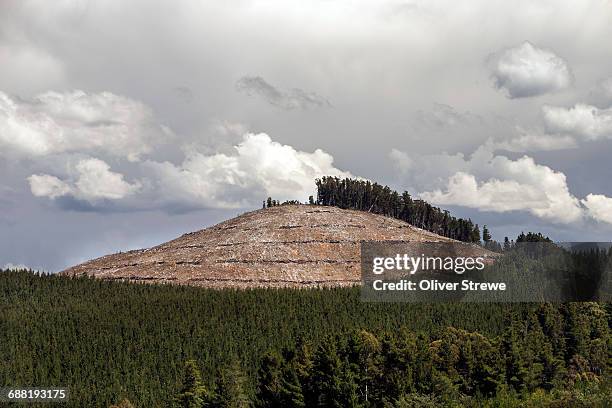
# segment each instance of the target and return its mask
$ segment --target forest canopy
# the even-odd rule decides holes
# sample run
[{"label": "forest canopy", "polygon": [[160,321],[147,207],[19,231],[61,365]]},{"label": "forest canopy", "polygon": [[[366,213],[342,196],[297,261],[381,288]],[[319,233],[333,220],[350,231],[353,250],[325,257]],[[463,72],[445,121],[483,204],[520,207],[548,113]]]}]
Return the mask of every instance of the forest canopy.
[{"label": "forest canopy", "polygon": [[430,231],[443,236],[467,242],[481,242],[480,228],[469,219],[457,218],[451,215],[448,210],[443,210],[419,199],[415,199],[406,191],[400,194],[389,187],[365,180],[347,178],[341,179],[337,177],[326,176],[316,180],[317,194],[316,204],[321,205],[336,206],[340,208],[366,211],[399,219],[417,227]]},{"label": "forest canopy", "polygon": [[8,386],[61,385],[71,388],[67,407],[99,406],[172,407],[194,397],[213,406],[313,406],[332,407],[399,407],[455,405],[480,406],[505,402],[511,407],[532,399],[534,406],[543,406],[542,401],[567,401],[565,407],[586,400],[591,407],[610,397],[610,304],[589,303],[551,304],[374,304],[361,302],[358,288],[302,290],[292,289],[217,290],[190,287],[136,284],[36,274],[24,271],[0,271],[0,382]]}]

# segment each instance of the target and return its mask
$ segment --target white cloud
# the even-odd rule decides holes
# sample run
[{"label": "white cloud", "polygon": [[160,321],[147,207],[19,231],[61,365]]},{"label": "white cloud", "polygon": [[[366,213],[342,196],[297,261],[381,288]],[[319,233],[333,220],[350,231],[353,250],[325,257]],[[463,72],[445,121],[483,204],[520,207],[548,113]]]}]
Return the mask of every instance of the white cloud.
[{"label": "white cloud", "polygon": [[569,108],[545,105],[541,108],[545,128],[536,127],[526,128],[516,126],[517,135],[509,137],[498,136],[487,139],[486,145],[491,151],[502,150],[513,152],[527,152],[560,150],[578,147],[579,141],[590,141],[602,139],[612,139],[612,108],[602,109],[595,106],[580,103]]},{"label": "white cloud", "polygon": [[544,120],[547,128],[550,132],[556,132],[571,135],[585,140],[612,139],[612,108],[605,109],[601,109],[591,105],[583,104],[577,104],[570,108],[550,106],[544,106],[543,109]]},{"label": "white cloud", "polygon": [[393,148],[389,156],[401,176],[402,182],[412,188],[411,192],[425,200],[438,205],[456,205],[487,211],[502,213],[512,211],[523,211],[550,222],[561,224],[571,224],[589,218],[599,222],[612,224],[612,198],[599,194],[589,194],[581,201],[570,192],[565,174],[535,162],[533,158],[526,156],[514,160],[493,152],[500,147],[490,140],[467,157],[460,153],[452,155],[445,153],[427,155],[409,154]]},{"label": "white cloud", "polygon": [[117,200],[122,199],[137,192],[141,186],[138,182],[131,184],[125,181],[123,175],[111,171],[109,165],[103,161],[95,158],[89,158],[78,161],[74,169],[77,175],[74,182],[64,181],[54,176],[43,174],[33,175],[28,178],[32,194],[38,197],[46,197],[52,199],[67,195],[90,202],[95,202],[99,200]]},{"label": "white cloud", "polygon": [[71,193],[72,189],[67,183],[54,176],[43,174],[38,175],[31,175],[28,179],[32,194],[37,197],[47,197],[52,199],[69,194]]},{"label": "white cloud", "polygon": [[513,180],[503,180],[491,179],[484,182],[478,183],[474,175],[459,172],[449,178],[446,192],[438,190],[431,192],[425,192],[421,194],[423,198],[437,204],[446,204],[466,206],[487,211],[501,212],[528,209],[539,206],[542,201],[546,199],[545,194],[533,186],[521,184]]},{"label": "white cloud", "polygon": [[75,184],[79,196],[87,200],[106,199],[116,200],[121,199],[139,190],[140,186],[138,183],[130,184],[125,181],[122,174],[111,172],[108,164],[101,160],[93,158],[79,161],[76,167],[79,177]]},{"label": "white cloud", "polygon": [[535,96],[564,89],[570,86],[572,82],[572,74],[565,60],[560,57],[550,50],[539,48],[529,42],[525,42],[515,47],[503,50],[490,57],[489,62],[496,88],[505,90],[509,98],[518,98]]},{"label": "white cloud", "polygon": [[[437,205],[458,205],[487,211],[502,212],[521,210],[526,211],[540,218],[559,223],[570,223],[578,221],[582,218],[583,212],[578,199],[570,193],[565,175],[546,166],[535,163],[533,159],[527,156],[514,160],[501,156],[495,156],[485,145],[474,152],[468,160],[461,154],[453,155],[443,154],[427,156],[409,156],[413,161],[411,168],[404,173],[407,184],[419,179],[431,180],[429,187],[421,184],[420,197]],[[402,157],[396,153],[390,157],[395,160]]]},{"label": "white cloud", "polygon": [[136,161],[143,155],[150,153],[155,145],[161,143],[171,135],[169,130],[155,122],[151,109],[140,102],[108,92],[96,93],[86,93],[82,91],[70,92],[46,92],[28,100],[13,98],[0,91],[0,153],[12,154],[22,157],[36,157],[65,152],[102,152]]},{"label": "white cloud", "polygon": [[163,208],[174,211],[189,209],[252,207],[268,196],[281,200],[292,199],[303,201],[316,192],[314,179],[328,175],[351,178],[351,173],[339,170],[333,166],[333,157],[319,148],[311,153],[297,150],[291,146],[273,142],[268,135],[247,133],[230,153],[205,154],[197,151],[189,153],[181,165],[150,160],[136,164],[147,178],[131,183],[126,182],[123,175],[111,171],[107,163],[95,158],[80,160],[74,167],[72,177],[65,181],[48,174],[33,175],[28,178],[31,190],[35,196],[52,198],[69,196],[98,205],[103,200],[114,200],[131,209]]},{"label": "white cloud", "polygon": [[210,155],[192,152],[180,166],[167,162],[162,163],[150,161],[144,163],[149,174],[153,175],[152,181],[155,185],[160,200],[181,205],[201,207],[232,207],[252,205],[269,196],[282,200],[289,199],[304,200],[315,191],[314,178],[329,175],[351,177],[350,173],[339,170],[333,166],[333,157],[319,148],[311,153],[296,150],[291,146],[273,142],[268,135],[247,133],[234,149],[234,154],[219,153]]},{"label": "white cloud", "polygon": [[588,194],[585,199],[581,200],[582,203],[588,210],[589,215],[594,219],[598,221],[612,224],[612,198],[608,197],[604,195],[596,194]]}]

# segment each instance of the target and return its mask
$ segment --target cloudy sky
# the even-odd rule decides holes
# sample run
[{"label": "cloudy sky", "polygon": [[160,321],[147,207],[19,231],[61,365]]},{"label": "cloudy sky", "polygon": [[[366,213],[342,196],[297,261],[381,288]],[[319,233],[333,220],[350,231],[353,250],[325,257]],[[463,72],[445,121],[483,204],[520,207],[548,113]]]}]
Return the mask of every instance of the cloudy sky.
[{"label": "cloudy sky", "polygon": [[612,52],[612,1],[587,1],[405,1],[166,1],[4,0],[0,2],[0,265],[22,265],[54,271],[104,253],[153,245],[260,206],[265,197],[306,200],[314,191],[313,179],[323,175],[358,176],[390,185],[489,226],[497,240],[526,230],[542,231],[557,240],[609,240],[612,235]]}]

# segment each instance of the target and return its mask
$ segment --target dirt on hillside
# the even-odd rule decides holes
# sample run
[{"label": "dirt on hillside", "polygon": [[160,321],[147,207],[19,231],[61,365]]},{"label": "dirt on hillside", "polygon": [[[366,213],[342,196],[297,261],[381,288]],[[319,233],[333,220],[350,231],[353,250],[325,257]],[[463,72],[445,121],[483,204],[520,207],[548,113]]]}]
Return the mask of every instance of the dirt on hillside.
[{"label": "dirt on hillside", "polygon": [[[311,205],[284,205],[250,212],[211,227],[184,235],[176,239],[155,247],[104,256],[67,269],[60,273],[66,275],[88,275],[103,279],[141,282],[181,284],[215,288],[350,286],[360,283],[360,241],[389,240],[439,242],[452,240],[418,228],[399,220],[366,212]],[[474,244],[464,244],[471,252],[486,256],[496,255]]]}]

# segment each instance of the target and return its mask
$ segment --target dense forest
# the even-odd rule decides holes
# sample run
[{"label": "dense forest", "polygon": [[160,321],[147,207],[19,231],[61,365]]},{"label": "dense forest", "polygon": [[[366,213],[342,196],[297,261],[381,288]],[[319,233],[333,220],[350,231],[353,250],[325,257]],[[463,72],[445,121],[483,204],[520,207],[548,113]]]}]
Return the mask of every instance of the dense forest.
[{"label": "dense forest", "polygon": [[[491,337],[448,326],[436,335],[401,329],[376,335],[366,330],[358,330],[326,339],[317,348],[306,342],[299,342],[295,347],[265,354],[259,366],[257,392],[253,403],[258,407],[399,407],[459,405],[468,406],[527,404],[561,406],[605,406],[612,396],[609,382],[609,324],[607,311],[597,303],[573,304],[561,306],[548,304],[534,305],[525,310],[507,312],[504,317],[505,328],[501,336]],[[197,362],[189,361],[185,366],[185,386],[178,397],[180,402],[194,401],[193,396],[200,395],[203,406],[234,406],[244,406],[249,399],[245,390],[235,385],[244,383],[236,362],[220,371],[213,389],[188,380],[197,377]],[[186,399],[186,390],[192,391]]]},{"label": "dense forest", "polygon": [[418,227],[446,237],[468,242],[481,242],[480,228],[469,219],[452,217],[449,212],[433,206],[425,201],[412,198],[408,192],[399,193],[386,186],[364,180],[326,176],[316,180],[317,194],[316,201],[310,200],[311,202],[320,205],[336,206],[340,208],[366,211],[399,219]]},{"label": "dense forest", "polygon": [[69,386],[71,399],[61,406],[84,407],[134,406],[139,407],[205,406],[226,407],[254,406],[261,407],[315,406],[330,407],[363,407],[476,406],[504,401],[507,407],[531,401],[535,407],[548,402],[554,406],[593,406],[610,399],[610,304],[587,303],[551,304],[440,304],[361,303],[358,288],[307,290],[284,289],[214,290],[189,287],[146,285],[44,275],[23,271],[0,271],[0,383],[11,386]]}]

